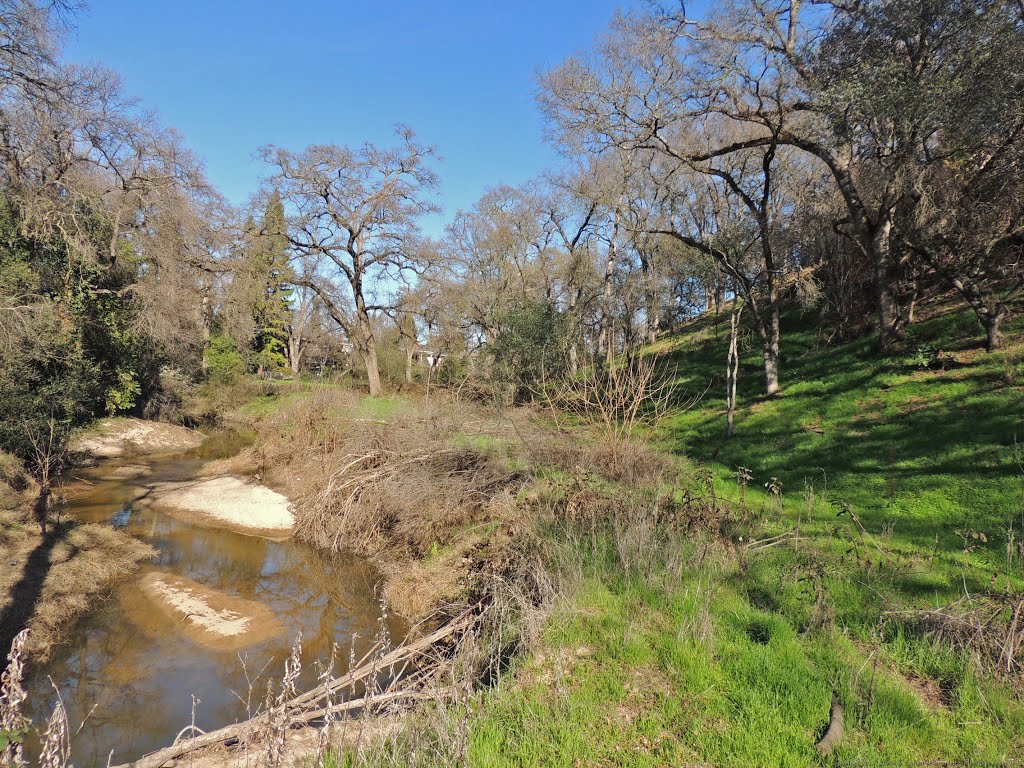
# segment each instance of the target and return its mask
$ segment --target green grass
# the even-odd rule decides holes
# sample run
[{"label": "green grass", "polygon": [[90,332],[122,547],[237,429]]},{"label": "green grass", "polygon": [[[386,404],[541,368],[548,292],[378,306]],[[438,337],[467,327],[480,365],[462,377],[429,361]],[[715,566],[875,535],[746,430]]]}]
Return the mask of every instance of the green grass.
[{"label": "green grass", "polygon": [[[518,670],[519,683],[488,696],[470,735],[470,764],[482,766],[558,765],[695,765],[748,766],[821,764],[813,745],[827,723],[833,689],[838,691],[846,712],[847,733],[835,759],[900,764],[928,760],[1002,760],[1022,747],[1024,714],[1004,690],[979,681],[962,659],[907,642],[907,654],[925,654],[921,660],[885,653],[886,661],[873,667],[868,652],[837,627],[801,633],[788,613],[753,606],[743,585],[705,573],[690,573],[677,584],[618,578],[613,568],[588,576],[570,607],[554,617],[541,651]],[[948,692],[935,702],[927,702],[898,670],[894,658],[913,670],[927,664],[946,676]]]},{"label": "green grass", "polygon": [[[415,728],[356,761],[362,765],[405,765],[415,745],[418,766],[464,762],[476,766],[800,766],[934,762],[1012,764],[1024,753],[1024,710],[1020,679],[999,682],[967,653],[924,637],[900,612],[946,605],[968,594],[1024,589],[1024,565],[1007,557],[1008,528],[1019,543],[1024,518],[1024,418],[1024,321],[1007,324],[1008,351],[991,356],[979,348],[981,334],[970,312],[952,312],[920,322],[900,353],[880,358],[870,337],[832,346],[819,338],[813,317],[792,310],[783,318],[782,394],[762,399],[763,380],[756,340],[748,339],[741,371],[737,435],[726,442],[722,376],[727,340],[708,317],[654,347],[689,395],[708,391],[696,406],[675,411],[648,437],[662,448],[703,467],[692,473],[692,493],[707,483],[733,506],[724,549],[703,549],[700,541],[660,528],[632,543],[614,526],[597,536],[576,536],[557,525],[549,537],[556,553],[549,564],[566,590],[539,643],[494,685],[455,710],[421,716]],[[833,692],[843,704],[847,729],[838,750],[826,759],[814,747],[827,724]],[[740,556],[747,540],[799,530],[799,540]],[[940,365],[922,369],[917,351],[941,348]],[[538,484],[569,484],[555,472],[537,471]],[[745,489],[736,481],[739,466],[751,472]],[[593,493],[614,493],[607,482],[594,481]],[[764,488],[770,481],[782,490],[777,496]]]},{"label": "green grass", "polygon": [[663,346],[666,362],[678,368],[678,386],[691,394],[709,390],[697,407],[673,414],[654,435],[661,444],[715,470],[723,489],[736,494],[736,468],[750,468],[754,488],[778,477],[784,498],[798,501],[810,485],[820,497],[847,504],[873,533],[891,527],[893,539],[919,549],[931,548],[937,535],[941,547],[948,550],[964,544],[955,531],[977,530],[985,534],[989,543],[980,547],[998,562],[1005,548],[1006,529],[1012,524],[1019,532],[1024,521],[1024,441],[1024,376],[1007,383],[1007,358],[1019,365],[1022,322],[1009,326],[1010,352],[992,356],[977,348],[977,325],[970,313],[953,313],[921,323],[913,331],[917,342],[937,345],[950,359],[946,370],[923,370],[910,364],[911,351],[899,357],[878,358],[869,337],[836,347],[818,341],[812,318],[791,310],[783,317],[782,394],[765,401],[757,345],[751,337],[741,370],[736,437],[726,442],[722,376],[727,339],[715,337],[708,320]]},{"label": "green grass", "polygon": [[385,420],[392,418],[402,409],[408,407],[408,399],[398,396],[380,396],[374,397],[366,396],[361,399],[359,409],[363,418]]},{"label": "green grass", "polygon": [[[588,541],[552,536],[562,542],[552,567],[575,575],[575,588],[550,619],[540,643],[497,683],[454,710],[427,712],[414,726],[379,749],[337,765],[406,765],[415,753],[418,765],[466,764],[486,768],[522,766],[804,766],[858,764],[904,765],[929,762],[1009,764],[1024,748],[1024,708],[1011,687],[992,680],[965,656],[895,629],[877,628],[881,602],[895,595],[900,568],[865,570],[840,554],[815,549],[777,548],[742,563],[719,551],[706,557],[700,541],[660,535],[634,543],[642,558],[622,557],[622,542],[609,533]],[[818,756],[814,745],[828,723],[833,691],[844,707],[846,727],[842,745],[828,759]],[[814,592],[805,575],[823,566],[834,621],[812,627]],[[866,614],[874,616],[873,632],[864,633]],[[871,591],[885,595],[872,601]]]}]

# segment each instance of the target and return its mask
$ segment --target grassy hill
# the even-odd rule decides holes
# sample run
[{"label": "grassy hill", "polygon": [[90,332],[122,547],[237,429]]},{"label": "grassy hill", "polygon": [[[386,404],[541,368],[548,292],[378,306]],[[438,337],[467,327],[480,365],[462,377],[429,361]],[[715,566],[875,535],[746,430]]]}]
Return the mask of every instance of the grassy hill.
[{"label": "grassy hill", "polygon": [[[763,400],[759,352],[751,337],[744,353],[736,438],[724,440],[723,378],[727,325],[716,335],[713,318],[703,318],[652,348],[690,396],[707,391],[698,403],[673,413],[648,437],[665,451],[685,458],[680,496],[694,509],[721,515],[702,527],[665,522],[636,495],[656,489],[592,478],[585,490],[565,479],[545,480],[549,497],[589,494],[609,500],[606,520],[580,529],[558,517],[548,525],[548,564],[562,592],[534,641],[497,685],[471,696],[458,707],[427,709],[359,765],[399,765],[415,756],[416,764],[656,766],[783,766],[971,761],[1011,764],[1024,752],[1024,681],[1019,663],[999,656],[999,644],[1024,635],[1012,616],[1024,606],[1024,569],[1018,549],[1024,506],[1024,460],[1016,444],[1024,441],[1024,323],[1010,324],[1006,351],[990,356],[980,348],[978,328],[969,313],[936,309],[917,325],[902,353],[881,359],[868,338],[832,346],[817,335],[812,318],[793,309],[784,316],[783,393]],[[838,746],[826,757],[814,746],[828,725],[833,695],[844,710],[845,729]]]},{"label": "grassy hill", "polygon": [[[725,326],[705,317],[647,350],[676,376],[683,400],[704,392],[699,402],[673,411],[647,437],[662,456],[645,475],[611,476],[586,456],[600,449],[600,435],[580,423],[566,432],[554,429],[543,412],[509,412],[409,396],[353,399],[352,411],[326,389],[277,386],[241,409],[270,436],[307,423],[345,432],[371,424],[387,433],[446,415],[455,446],[528,477],[515,505],[502,504],[501,531],[533,529],[536,540],[523,552],[549,573],[552,592],[537,613],[516,606],[513,582],[508,614],[523,641],[509,668],[488,686],[410,714],[375,748],[329,757],[327,764],[382,765],[800,766],[981,760],[1006,764],[1024,751],[1023,648],[1004,658],[1005,641],[1024,639],[1024,622],[1013,624],[1013,611],[1024,611],[1024,565],[1021,558],[1024,470],[1024,322],[1010,323],[1006,351],[985,354],[972,316],[938,307],[916,325],[903,351],[883,359],[868,338],[833,345],[818,336],[812,317],[791,309],[784,317],[783,392],[763,399],[759,353],[752,335],[745,341],[736,437],[724,440]],[[459,548],[457,531],[428,549],[420,570],[488,559],[487,521],[470,520],[465,530],[478,545]],[[844,710],[844,735],[830,755],[821,755],[815,745],[829,723],[833,696]]]},{"label": "grassy hill", "polygon": [[678,371],[678,385],[691,394],[709,390],[694,408],[673,414],[656,434],[663,446],[714,469],[726,488],[734,487],[738,467],[748,467],[757,487],[777,477],[789,510],[801,506],[808,488],[834,502],[846,502],[870,530],[912,547],[931,548],[937,535],[941,549],[964,544],[956,530],[985,532],[991,554],[1001,555],[1009,527],[1020,542],[1024,506],[1024,322],[1010,323],[1006,350],[990,355],[984,351],[978,325],[970,311],[942,312],[914,326],[902,355],[879,358],[871,337],[832,347],[817,335],[814,318],[792,310],[783,316],[782,393],[764,400],[758,345],[749,331],[740,373],[736,437],[724,441],[724,366],[727,318],[716,339],[714,318],[702,318],[680,335],[663,341],[654,350]]}]

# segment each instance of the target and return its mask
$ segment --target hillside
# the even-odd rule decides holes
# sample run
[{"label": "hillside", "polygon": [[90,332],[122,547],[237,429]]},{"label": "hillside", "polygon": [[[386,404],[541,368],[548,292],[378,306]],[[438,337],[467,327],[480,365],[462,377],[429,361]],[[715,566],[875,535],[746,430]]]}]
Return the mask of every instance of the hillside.
[{"label": "hillside", "polygon": [[738,388],[737,433],[732,440],[724,440],[724,365],[729,319],[724,315],[716,332],[714,317],[700,318],[679,335],[664,340],[651,351],[665,356],[665,365],[677,373],[677,386],[689,395],[707,391],[695,407],[673,414],[656,434],[662,445],[715,470],[724,489],[736,489],[737,468],[748,467],[753,488],[777,478],[788,510],[802,507],[809,490],[836,503],[846,502],[872,533],[891,535],[892,542],[920,548],[951,550],[964,546],[958,530],[984,532],[989,541],[978,549],[1004,562],[1006,535],[1013,528],[1020,543],[1024,512],[1024,321],[1008,323],[1007,348],[995,354],[985,353],[978,323],[971,312],[938,304],[930,308],[930,316],[913,326],[901,354],[882,358],[874,351],[875,339],[871,336],[836,346],[826,342],[814,314],[791,309],[783,316],[781,395],[770,399],[761,398],[763,372],[754,333],[747,328]]},{"label": "hillside", "polygon": [[[1024,749],[1024,718],[1016,654],[1024,570],[1020,554],[1024,477],[1014,437],[1022,429],[1021,322],[1013,324],[1007,350],[993,357],[980,350],[972,317],[937,309],[915,327],[905,355],[879,359],[868,338],[833,347],[815,337],[812,324],[793,309],[785,315],[784,393],[768,402],[758,397],[761,370],[755,350],[744,354],[737,437],[725,442],[720,389],[726,340],[705,317],[652,348],[689,394],[709,389],[699,404],[672,413],[649,438],[677,457],[682,479],[670,474],[618,483],[591,474],[585,482],[549,472],[538,482],[556,515],[540,524],[548,543],[547,565],[562,593],[506,677],[456,707],[427,708],[377,751],[360,756],[359,765],[396,765],[416,754],[418,764],[527,765],[753,766],[984,760],[1005,764]],[[830,722],[833,695],[843,712],[843,735],[831,751],[815,748]],[[682,525],[662,517],[656,500],[667,482],[684,506]],[[750,472],[744,488],[737,478],[737,466]],[[582,432],[568,437],[579,445],[587,441]]]}]

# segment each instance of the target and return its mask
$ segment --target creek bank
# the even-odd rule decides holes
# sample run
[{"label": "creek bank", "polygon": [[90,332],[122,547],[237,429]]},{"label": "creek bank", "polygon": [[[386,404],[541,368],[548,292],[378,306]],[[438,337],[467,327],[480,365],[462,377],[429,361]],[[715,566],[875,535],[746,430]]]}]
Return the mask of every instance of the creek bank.
[{"label": "creek bank", "polygon": [[257,412],[244,407],[223,416],[229,421],[244,424],[254,443],[231,457],[207,463],[199,472],[204,476],[232,475],[261,480],[293,500],[294,536],[327,553],[350,552],[368,559],[383,575],[383,595],[389,610],[412,622],[443,619],[445,613],[470,600],[482,573],[504,559],[513,536],[510,523],[519,517],[517,496],[529,479],[519,468],[520,433],[537,434],[528,413],[497,416],[485,408],[439,398],[435,401],[411,399],[382,403],[337,386],[307,391],[298,389],[279,399],[279,407]]},{"label": "creek bank", "polygon": [[[66,648],[54,653],[48,665],[31,670],[29,707],[34,722],[45,722],[52,693],[50,676],[62,691],[76,691],[68,710],[71,721],[89,720],[72,747],[78,764],[102,764],[115,745],[116,755],[126,759],[169,744],[191,716],[191,694],[200,702],[196,716],[204,729],[237,721],[246,709],[233,692],[243,690],[242,672],[278,666],[300,635],[309,658],[325,659],[334,643],[362,659],[379,631],[386,637],[403,637],[409,626],[381,612],[376,592],[379,576],[362,558],[329,557],[289,537],[286,498],[241,477],[203,477],[209,445],[199,449],[150,457],[130,455],[80,466],[65,479],[66,514],[115,535],[128,534],[155,546],[157,554],[133,579],[123,580],[95,610],[74,625]],[[206,502],[195,504],[202,512],[173,511],[153,500],[169,501],[185,489],[223,506],[227,498],[239,503],[254,497],[273,502],[274,516],[260,515],[259,523],[277,526],[273,537],[241,535],[236,527],[210,517]],[[318,668],[310,661],[295,682],[304,689],[316,686]],[[243,504],[233,514],[234,522],[253,523]],[[225,441],[217,431],[210,442],[238,442],[235,438]]]},{"label": "creek bank", "polygon": [[100,420],[87,430],[74,437],[69,447],[71,453],[93,459],[117,458],[121,456],[183,452],[199,447],[206,437],[202,433],[188,428],[165,423],[125,417],[113,417]]},{"label": "creek bank", "polygon": [[152,558],[156,551],[147,544],[131,536],[103,525],[65,520],[51,525],[48,536],[41,539],[37,525],[29,520],[28,504],[22,510],[0,511],[0,654],[5,659],[13,637],[24,628],[31,630],[26,651],[31,662],[42,662],[48,658],[54,646],[65,640],[67,632],[77,618],[92,609],[113,584],[133,572],[139,563]]},{"label": "creek bank", "polygon": [[[88,612],[111,586],[134,572],[140,563],[152,558],[157,552],[146,542],[103,523],[67,519],[50,522],[50,535],[41,539],[30,512],[35,489],[12,457],[4,456],[0,485],[0,654],[4,659],[13,637],[26,626],[31,631],[26,653],[33,662],[44,662],[78,617]],[[117,417],[100,420],[74,437],[68,449],[78,466],[86,466],[126,457],[141,457],[139,462],[115,465],[100,478],[136,482],[140,497],[149,497],[156,485],[146,482],[153,469],[141,459],[145,456],[188,452],[200,448],[207,435],[185,427],[133,418]],[[286,499],[268,489],[248,484],[238,478],[217,478],[193,489],[161,487],[153,501],[181,502],[183,513],[205,523],[279,539],[290,536],[291,521]],[[74,493],[88,493],[88,484]]]},{"label": "creek bank", "polygon": [[148,544],[108,526],[86,523],[51,515],[46,536],[41,537],[38,524],[33,518],[33,503],[38,495],[38,486],[14,456],[0,452],[0,666],[4,666],[13,638],[25,628],[31,630],[25,650],[27,660],[34,663],[47,661],[54,646],[66,639],[68,630],[79,616],[89,611],[113,584],[134,571],[139,563],[152,557],[156,552]]}]

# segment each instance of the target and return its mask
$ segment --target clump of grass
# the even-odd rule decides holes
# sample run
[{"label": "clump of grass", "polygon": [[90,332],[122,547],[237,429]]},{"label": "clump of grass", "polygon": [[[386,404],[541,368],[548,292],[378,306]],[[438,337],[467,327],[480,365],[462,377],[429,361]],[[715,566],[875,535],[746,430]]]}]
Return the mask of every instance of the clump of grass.
[{"label": "clump of grass", "polygon": [[[0,542],[0,558],[5,566],[0,571],[0,613],[4,618],[4,624],[0,629],[0,638],[7,644],[14,632],[23,627],[31,627],[32,633],[26,651],[34,661],[44,661],[77,617],[93,607],[96,598],[116,580],[134,571],[138,563],[153,556],[154,550],[148,545],[122,532],[100,525],[79,523],[67,520],[51,525],[47,537],[41,539],[37,528],[26,524],[24,511],[0,511],[0,527],[5,533]],[[38,598],[29,602],[19,601],[19,595],[38,594]]]}]

